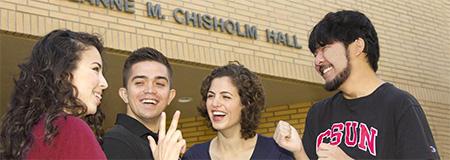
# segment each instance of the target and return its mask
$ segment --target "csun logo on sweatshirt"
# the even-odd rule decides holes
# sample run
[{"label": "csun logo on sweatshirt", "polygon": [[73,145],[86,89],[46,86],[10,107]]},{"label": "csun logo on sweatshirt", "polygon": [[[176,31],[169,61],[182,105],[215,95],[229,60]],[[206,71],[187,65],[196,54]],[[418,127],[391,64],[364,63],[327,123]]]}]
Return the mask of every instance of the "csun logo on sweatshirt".
[{"label": "csun logo on sweatshirt", "polygon": [[[355,121],[346,121],[345,124],[341,122],[342,123],[336,123],[332,125],[331,129],[328,129],[317,136],[316,143],[316,153],[321,143],[327,143],[327,140],[329,140],[329,144],[337,146],[341,144],[341,143],[345,143],[346,146],[351,147],[358,147],[359,149],[370,153],[371,155],[376,156],[376,138],[378,134],[378,130],[372,127],[369,129],[365,123],[359,123]],[[359,126],[359,130],[357,129]]]}]

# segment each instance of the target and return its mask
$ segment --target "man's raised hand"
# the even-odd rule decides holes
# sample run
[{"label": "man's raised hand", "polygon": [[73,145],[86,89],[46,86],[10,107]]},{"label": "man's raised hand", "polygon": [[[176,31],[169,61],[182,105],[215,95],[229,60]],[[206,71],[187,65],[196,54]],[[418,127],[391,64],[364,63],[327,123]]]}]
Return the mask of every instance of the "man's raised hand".
[{"label": "man's raised hand", "polygon": [[166,125],[166,115],[164,111],[160,117],[159,133],[158,134],[159,138],[158,139],[158,145],[155,141],[152,136],[148,136],[149,141],[152,152],[155,160],[177,160],[180,154],[183,154],[186,150],[186,141],[183,139],[181,131],[177,129],[178,122],[181,113],[177,110],[174,115],[170,126],[166,133],[165,127]]}]

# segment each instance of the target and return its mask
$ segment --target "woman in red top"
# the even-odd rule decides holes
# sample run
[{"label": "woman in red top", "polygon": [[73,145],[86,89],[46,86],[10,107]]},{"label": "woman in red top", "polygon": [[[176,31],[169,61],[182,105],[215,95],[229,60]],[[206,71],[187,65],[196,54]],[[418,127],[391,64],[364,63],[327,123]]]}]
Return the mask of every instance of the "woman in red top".
[{"label": "woman in red top", "polygon": [[102,61],[101,54],[103,50],[103,46],[98,37],[94,35],[66,30],[55,30],[40,39],[32,50],[31,57],[25,62],[18,66],[21,70],[20,75],[15,81],[15,86],[11,94],[7,111],[3,118],[2,130],[0,137],[0,159],[81,159],[85,158],[94,159],[106,159],[95,136],[100,138],[103,133],[102,123],[104,116],[99,107],[102,96],[102,92],[108,85],[102,73]]}]

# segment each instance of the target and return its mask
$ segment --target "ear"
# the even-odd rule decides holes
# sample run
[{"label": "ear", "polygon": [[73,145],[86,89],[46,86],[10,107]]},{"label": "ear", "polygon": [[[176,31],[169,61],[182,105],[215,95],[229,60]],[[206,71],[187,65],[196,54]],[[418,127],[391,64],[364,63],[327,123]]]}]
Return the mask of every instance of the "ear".
[{"label": "ear", "polygon": [[169,93],[169,99],[168,104],[169,106],[172,100],[173,100],[176,95],[176,90],[175,89],[171,89]]},{"label": "ear", "polygon": [[128,100],[127,89],[123,87],[120,87],[118,91],[119,95],[123,101],[124,101],[127,105],[129,101]]},{"label": "ear", "polygon": [[364,39],[360,38],[359,38],[355,40],[355,43],[357,55],[358,56],[362,53],[364,52],[365,44],[365,43]]}]

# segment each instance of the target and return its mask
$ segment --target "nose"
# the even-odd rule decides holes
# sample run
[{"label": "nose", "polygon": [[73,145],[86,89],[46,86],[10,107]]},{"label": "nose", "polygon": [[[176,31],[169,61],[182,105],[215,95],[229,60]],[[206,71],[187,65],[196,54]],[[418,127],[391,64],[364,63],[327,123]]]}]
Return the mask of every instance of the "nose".
[{"label": "nose", "polygon": [[108,84],[104,76],[103,77],[103,73],[100,78],[100,88],[103,90],[107,88],[108,88]]},{"label": "nose", "polygon": [[148,84],[144,91],[144,93],[155,93],[155,86],[154,88],[153,84],[150,83],[149,86]]},{"label": "nose", "polygon": [[315,58],[315,61],[314,62],[316,66],[317,66],[321,65],[324,61],[323,53],[322,52],[318,52]]},{"label": "nose", "polygon": [[217,98],[212,98],[212,103],[211,103],[213,108],[218,108],[221,104],[220,100]]}]

